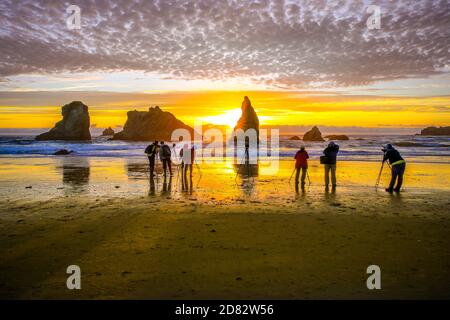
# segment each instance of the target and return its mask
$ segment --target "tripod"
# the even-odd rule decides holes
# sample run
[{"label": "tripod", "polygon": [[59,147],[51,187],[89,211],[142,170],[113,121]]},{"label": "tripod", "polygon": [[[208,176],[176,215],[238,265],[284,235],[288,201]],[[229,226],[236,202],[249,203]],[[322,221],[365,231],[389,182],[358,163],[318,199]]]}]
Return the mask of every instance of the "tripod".
[{"label": "tripod", "polygon": [[378,189],[380,180],[384,166],[384,161],[383,161],[377,178],[375,186],[375,190],[377,190]]}]

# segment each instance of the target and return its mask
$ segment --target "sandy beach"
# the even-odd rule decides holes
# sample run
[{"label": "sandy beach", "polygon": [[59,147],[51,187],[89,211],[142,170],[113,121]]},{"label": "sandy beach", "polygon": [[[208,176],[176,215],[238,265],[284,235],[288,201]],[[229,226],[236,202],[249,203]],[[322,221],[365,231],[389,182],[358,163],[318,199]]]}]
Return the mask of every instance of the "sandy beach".
[{"label": "sandy beach", "polygon": [[[291,161],[281,161],[279,176],[265,175],[262,168],[251,178],[236,173],[236,169],[226,164],[204,165],[194,171],[192,189],[182,190],[177,173],[170,184],[159,177],[152,188],[145,171],[145,162],[141,160],[83,159],[76,157],[61,158],[3,159],[0,210],[0,298],[100,299],[137,298],[163,299],[268,298],[282,299],[345,298],[449,298],[450,269],[449,164],[409,164],[404,192],[399,195],[376,191],[373,186],[379,169],[379,163],[341,162],[338,168],[338,187],[336,192],[325,192],[322,181],[322,167],[313,160],[310,170],[311,185],[298,192],[288,182],[292,166]],[[79,265],[82,272],[82,290],[66,289],[66,267],[73,264]],[[382,273],[382,290],[368,290],[366,286],[366,268],[373,264],[379,265]],[[25,160],[28,164],[27,170],[17,170]],[[389,174],[385,172],[382,183],[386,184]]]}]

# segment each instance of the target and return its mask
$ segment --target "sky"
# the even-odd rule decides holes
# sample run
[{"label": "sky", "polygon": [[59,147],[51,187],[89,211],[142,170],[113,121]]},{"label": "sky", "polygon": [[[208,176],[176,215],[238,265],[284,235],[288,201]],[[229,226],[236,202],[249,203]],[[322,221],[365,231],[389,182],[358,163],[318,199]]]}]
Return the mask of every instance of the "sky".
[{"label": "sky", "polygon": [[[171,112],[190,125],[197,119],[210,123],[232,126],[240,115],[240,105],[245,95],[249,96],[264,126],[321,126],[351,128],[419,128],[432,125],[450,125],[450,0],[404,1],[244,0],[238,1],[194,0],[62,1],[0,0],[0,128],[48,128],[60,119],[60,106],[79,99],[89,106],[92,125],[100,127],[124,125],[127,110],[144,110],[155,105]],[[66,24],[72,13],[65,11],[72,3],[80,7],[80,29],[72,29]],[[380,9],[379,26],[369,27],[377,16],[368,6],[375,5]]]}]

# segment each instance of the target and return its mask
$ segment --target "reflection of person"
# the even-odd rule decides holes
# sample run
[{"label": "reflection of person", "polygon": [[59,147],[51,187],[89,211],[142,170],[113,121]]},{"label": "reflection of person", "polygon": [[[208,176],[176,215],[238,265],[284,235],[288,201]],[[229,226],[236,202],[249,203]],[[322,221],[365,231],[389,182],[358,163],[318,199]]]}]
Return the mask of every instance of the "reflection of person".
[{"label": "reflection of person", "polygon": [[245,139],[245,161],[248,162],[249,162],[249,137],[246,136]]},{"label": "reflection of person", "polygon": [[151,174],[150,179],[150,183],[149,196],[153,196],[155,195],[155,191],[156,191],[154,178]]},{"label": "reflection of person", "polygon": [[329,177],[331,171],[332,188],[336,188],[336,169],[337,155],[339,151],[339,146],[332,141],[328,144],[328,146],[324,149],[323,153],[327,159],[325,165],[325,185],[328,190],[329,182]]},{"label": "reflection of person", "polygon": [[171,190],[172,178],[172,176],[170,176],[168,182],[166,176],[164,176],[162,191],[161,195],[170,194]]},{"label": "reflection of person", "polygon": [[145,149],[145,153],[147,154],[149,160],[150,172],[150,177],[153,177],[155,165],[155,158],[159,151],[159,148],[158,141],[155,141],[154,143],[150,145]]},{"label": "reflection of person", "polygon": [[[400,192],[403,180],[403,176],[406,168],[406,163],[400,154],[391,144],[387,144],[382,150],[385,154],[384,155],[383,162],[388,161],[391,166],[391,180],[389,186],[385,190],[388,192]],[[397,179],[397,184],[394,189],[394,186]]]},{"label": "reflection of person", "polygon": [[306,175],[308,168],[308,164],[307,160],[309,156],[304,146],[301,146],[299,151],[296,154],[294,158],[296,161],[295,166],[296,170],[295,183],[297,186],[299,183],[299,179],[300,171],[302,171],[301,182],[302,187],[304,186],[305,182]]},{"label": "reflection of person", "polygon": [[170,147],[162,141],[159,143],[161,144],[159,152],[159,155],[163,165],[164,175],[165,177],[167,172],[167,167],[169,168],[169,172],[171,176],[172,174],[171,161],[171,152],[172,154]]}]

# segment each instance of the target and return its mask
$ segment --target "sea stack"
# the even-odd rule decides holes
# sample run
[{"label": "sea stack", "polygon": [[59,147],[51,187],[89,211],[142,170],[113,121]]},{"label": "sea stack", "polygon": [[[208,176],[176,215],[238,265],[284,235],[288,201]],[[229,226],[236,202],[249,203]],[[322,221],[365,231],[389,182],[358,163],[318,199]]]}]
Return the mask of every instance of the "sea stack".
[{"label": "sea stack", "polygon": [[102,136],[113,136],[115,134],[114,130],[110,127],[106,128],[104,131],[103,129]]},{"label": "sea stack", "polygon": [[447,127],[428,127],[422,130],[420,135],[429,136],[450,136],[450,126],[445,126]]},{"label": "sea stack", "polygon": [[88,110],[88,106],[79,101],[74,101],[68,104],[67,104],[62,107],[62,113],[63,119],[55,124],[54,128],[47,132],[36,136],[35,139],[40,141],[49,140],[91,140],[91,135],[89,130],[90,126],[90,119]]},{"label": "sea stack", "polygon": [[257,133],[257,138],[259,143],[259,119],[254,109],[251,104],[250,99],[246,96],[245,96],[243,101],[241,107],[242,114],[235,127],[234,130],[241,129],[245,132],[246,130],[251,129],[255,129]]},{"label": "sea stack", "polygon": [[329,140],[349,140],[349,137],[346,135],[328,135],[324,137],[328,139]]},{"label": "sea stack", "polygon": [[171,139],[172,132],[177,129],[187,129],[192,136],[194,131],[191,127],[185,124],[169,112],[164,111],[159,108],[159,106],[150,107],[148,111],[129,111],[127,114],[127,120],[122,131],[115,134],[112,139],[115,140],[140,141],[148,141],[157,140],[170,141]]},{"label": "sea stack", "polygon": [[325,141],[323,138],[321,133],[317,126],[314,126],[312,129],[305,133],[303,137],[303,141],[317,141],[321,142]]}]

